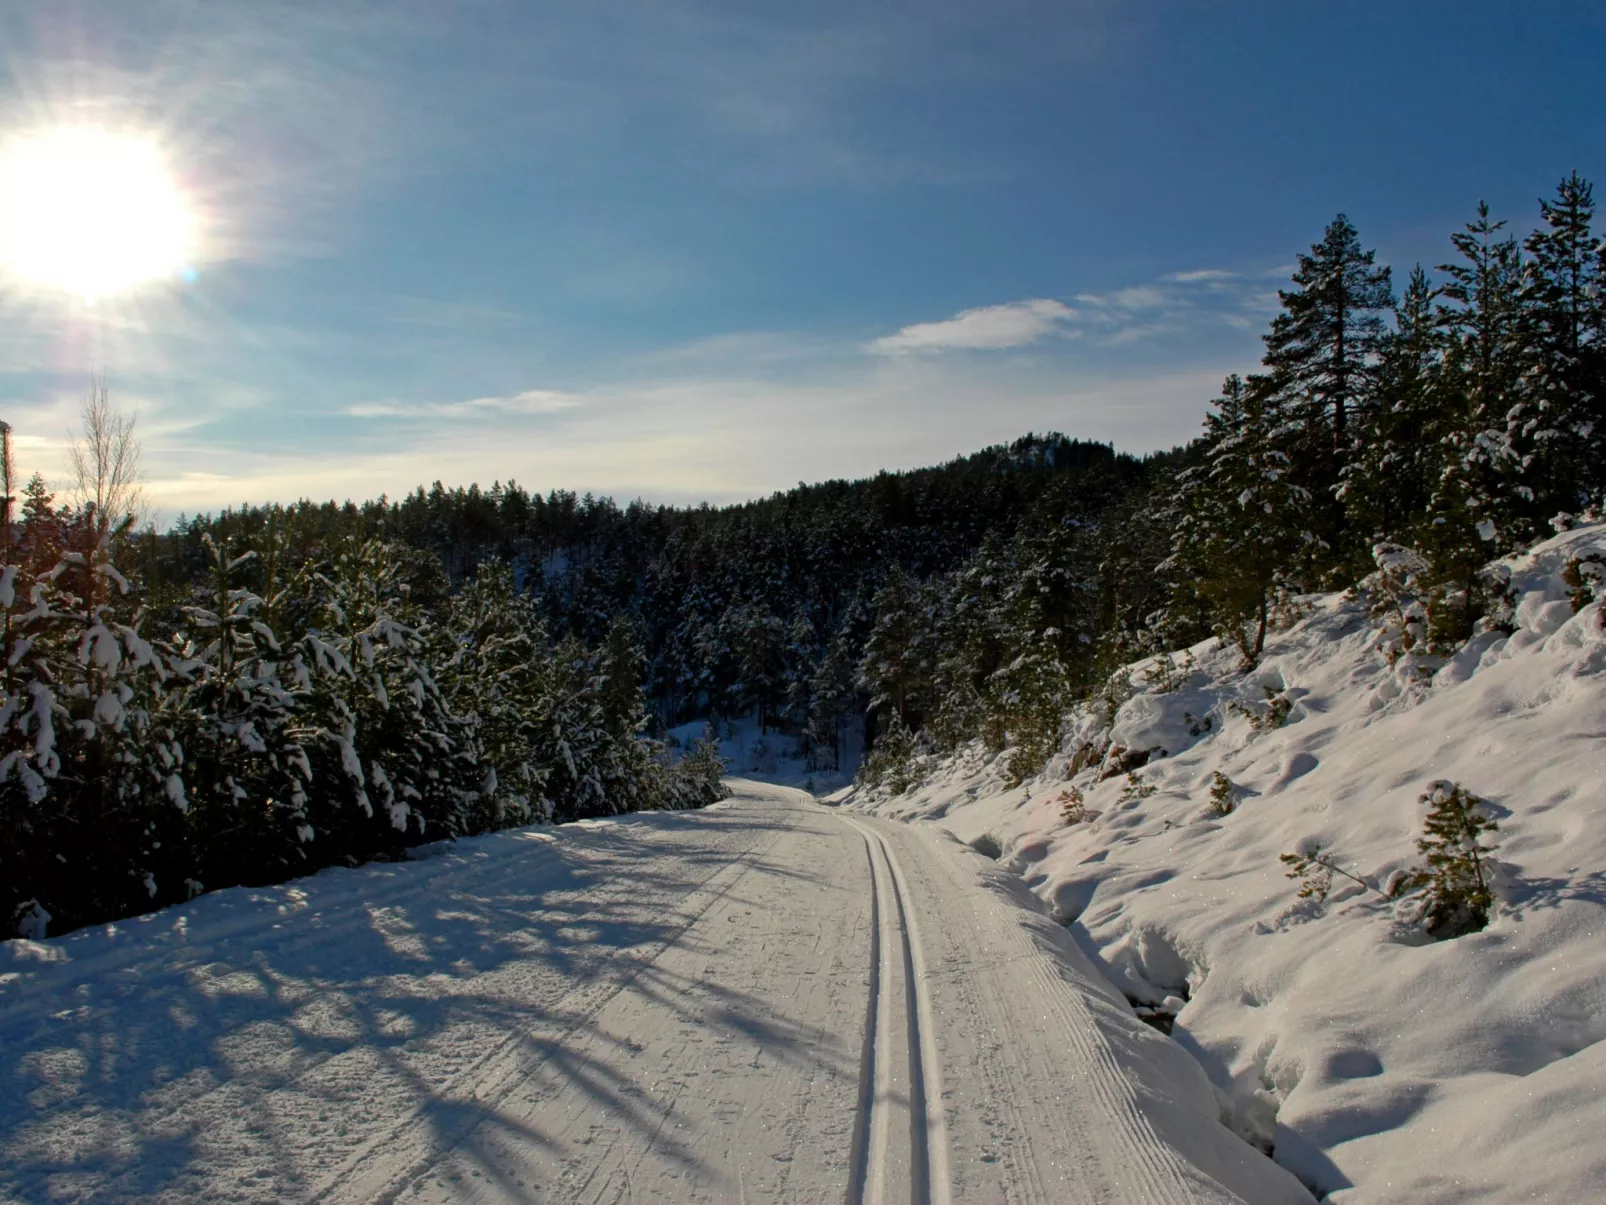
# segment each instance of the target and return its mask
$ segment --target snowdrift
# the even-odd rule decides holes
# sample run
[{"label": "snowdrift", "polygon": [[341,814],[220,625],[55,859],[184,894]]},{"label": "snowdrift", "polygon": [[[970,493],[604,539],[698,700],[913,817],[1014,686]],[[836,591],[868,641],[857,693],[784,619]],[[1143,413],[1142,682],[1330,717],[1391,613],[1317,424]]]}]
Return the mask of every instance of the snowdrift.
[{"label": "snowdrift", "polygon": [[[976,746],[936,766],[927,783],[902,796],[856,792],[844,804],[886,816],[935,821],[1023,877],[1126,997],[1192,1053],[1213,1082],[1224,1119],[1334,1205],[1606,1199],[1606,1148],[1592,1138],[1606,1128],[1606,718],[1606,642],[1601,605],[1570,593],[1564,573],[1571,558],[1606,557],[1606,523],[1569,531],[1510,561],[1515,632],[1482,634],[1449,659],[1390,658],[1364,598],[1314,595],[1252,670],[1215,641],[1128,669],[1130,688],[1073,715],[1063,747],[1038,778],[1009,789],[1000,762]],[[1424,794],[1436,780],[1459,781],[1496,816],[1495,904],[1487,929],[1438,942],[1422,931],[1415,901],[1383,894],[1393,877],[1418,865]],[[1338,875],[1325,901],[1302,899],[1278,857],[1315,842],[1367,886]],[[1231,782],[1226,815],[1209,797],[1217,773]]]}]

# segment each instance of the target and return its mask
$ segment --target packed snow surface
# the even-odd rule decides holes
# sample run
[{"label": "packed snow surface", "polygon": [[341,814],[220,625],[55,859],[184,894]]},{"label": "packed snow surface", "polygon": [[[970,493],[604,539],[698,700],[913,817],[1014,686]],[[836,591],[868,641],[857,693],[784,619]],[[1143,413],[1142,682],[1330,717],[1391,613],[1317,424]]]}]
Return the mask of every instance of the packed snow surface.
[{"label": "packed snow surface", "polygon": [[1049,1205],[1309,1202],[1295,1179],[1223,1127],[1215,1091],[1187,1053],[1145,1025],[1017,879],[937,828],[845,815],[788,788],[737,782],[735,798],[698,813],[648,815],[501,834],[427,849],[418,861],[330,871],[280,887],[223,891],[159,913],[49,941],[0,944],[0,1200],[307,1202],[1019,1202]]},{"label": "packed snow surface", "polygon": [[[1062,750],[1040,778],[1007,788],[1000,764],[977,747],[934,767],[930,781],[902,797],[856,793],[845,804],[875,816],[933,819],[1022,878],[1130,999],[1159,1018],[1174,1016],[1174,1037],[1209,1073],[1233,1125],[1334,1205],[1606,1200],[1606,839],[1606,643],[1600,604],[1568,587],[1568,561],[1606,558],[1606,526],[1572,530],[1510,562],[1514,632],[1482,634],[1449,659],[1391,658],[1367,598],[1316,596],[1249,671],[1237,651],[1214,643],[1131,667],[1128,686],[1077,713]],[[1383,895],[1396,873],[1416,866],[1425,809],[1419,798],[1439,779],[1461,782],[1498,818],[1494,912],[1486,930],[1434,942],[1414,919],[1415,902]],[[1368,887],[1336,875],[1327,901],[1301,900],[1278,858],[1316,841]],[[1231,781],[1231,812],[1217,816],[1209,795],[1217,773]]]}]

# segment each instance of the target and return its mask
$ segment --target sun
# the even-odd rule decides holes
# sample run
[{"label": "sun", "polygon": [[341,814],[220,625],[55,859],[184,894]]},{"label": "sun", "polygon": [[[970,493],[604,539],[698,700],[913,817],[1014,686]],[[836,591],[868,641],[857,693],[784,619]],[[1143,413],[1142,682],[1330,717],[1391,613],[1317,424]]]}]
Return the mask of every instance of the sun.
[{"label": "sun", "polygon": [[16,136],[0,146],[0,265],[6,274],[29,285],[62,291],[89,300],[111,296],[150,282],[174,276],[188,266],[195,252],[196,222],[155,141],[90,125],[56,127]]}]

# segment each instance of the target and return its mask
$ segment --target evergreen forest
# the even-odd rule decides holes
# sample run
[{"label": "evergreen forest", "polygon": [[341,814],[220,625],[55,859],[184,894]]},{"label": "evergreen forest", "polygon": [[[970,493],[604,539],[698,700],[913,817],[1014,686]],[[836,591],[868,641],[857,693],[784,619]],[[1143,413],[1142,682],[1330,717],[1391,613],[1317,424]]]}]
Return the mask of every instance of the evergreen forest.
[{"label": "evergreen forest", "polygon": [[859,778],[902,788],[916,756],[980,740],[1023,780],[1060,747],[1062,715],[1135,658],[1218,636],[1252,664],[1303,594],[1374,581],[1410,652],[1429,659],[1510,618],[1506,587],[1488,563],[1599,511],[1606,491],[1606,244],[1595,234],[1592,188],[1570,174],[1522,234],[1480,205],[1435,266],[1394,275],[1341,214],[1299,258],[1254,371],[1227,378],[1190,445],[1138,457],[1057,434],[1033,435],[931,468],[804,486],[738,506],[679,508],[496,485],[421,488],[399,500],[252,506],[141,529],[131,502],[131,429],[98,385],[90,394],[73,496],[59,500],[36,474],[7,513],[0,595],[6,674],[0,754],[0,908],[23,936],[130,915],[228,885],[273,883],[324,866],[404,856],[411,845],[506,827],[715,800],[723,768],[712,740],[669,741],[670,730],[744,715],[785,736],[820,770],[842,769],[849,736],[868,747]]}]

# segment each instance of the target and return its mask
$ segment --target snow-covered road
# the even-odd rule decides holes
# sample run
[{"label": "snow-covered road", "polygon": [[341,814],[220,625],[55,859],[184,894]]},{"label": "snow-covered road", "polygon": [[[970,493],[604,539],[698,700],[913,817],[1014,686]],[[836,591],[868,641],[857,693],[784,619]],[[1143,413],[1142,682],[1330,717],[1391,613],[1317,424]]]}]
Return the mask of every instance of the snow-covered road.
[{"label": "snow-covered road", "polygon": [[793,791],[739,781],[735,798],[708,810],[508,833],[437,848],[423,861],[329,872],[281,887],[221,892],[159,914],[49,942],[0,944],[0,1201],[624,1202],[1075,1203],[1296,1202],[1309,1199],[1291,1178],[1221,1128],[1208,1084],[1177,1047],[1139,1024],[1057,925],[1036,911],[1021,885],[937,830],[839,814]]}]

